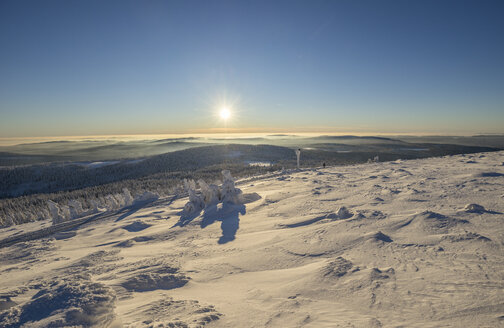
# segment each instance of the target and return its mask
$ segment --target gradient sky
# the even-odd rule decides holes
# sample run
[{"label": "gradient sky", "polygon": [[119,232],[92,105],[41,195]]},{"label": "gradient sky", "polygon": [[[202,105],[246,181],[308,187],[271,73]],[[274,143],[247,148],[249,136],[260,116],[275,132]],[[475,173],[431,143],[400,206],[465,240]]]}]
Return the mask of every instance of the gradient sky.
[{"label": "gradient sky", "polygon": [[[0,8],[0,137],[57,136],[72,135],[218,132],[330,132],[466,134],[479,133],[504,133],[504,1],[374,1],[186,1],[106,1],[76,0],[48,1],[1,0]],[[220,121],[215,113],[224,105],[231,107],[234,115],[228,122]]]}]

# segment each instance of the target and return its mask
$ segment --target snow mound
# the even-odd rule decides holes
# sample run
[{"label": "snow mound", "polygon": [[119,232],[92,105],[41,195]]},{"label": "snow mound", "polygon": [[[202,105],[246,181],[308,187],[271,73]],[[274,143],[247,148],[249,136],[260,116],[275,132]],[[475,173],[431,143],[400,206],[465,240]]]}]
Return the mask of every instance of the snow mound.
[{"label": "snow mound", "polygon": [[254,192],[252,193],[248,193],[240,194],[239,199],[241,204],[246,204],[254,202],[262,198],[261,197],[259,194],[258,194]]},{"label": "snow mound", "polygon": [[386,242],[388,243],[393,241],[389,236],[385,234],[380,231],[373,233],[367,236],[369,240],[375,241],[378,242]]},{"label": "snow mound", "polygon": [[120,284],[128,291],[141,292],[150,291],[160,289],[168,290],[181,287],[185,285],[189,282],[190,278],[179,272],[178,268],[167,266],[163,266],[152,269],[147,269],[140,272],[136,272]]},{"label": "snow mound", "polygon": [[146,272],[135,276],[131,277],[122,283],[121,286],[125,288],[126,290],[131,291],[139,292],[150,291],[159,289],[163,289],[167,290],[181,287],[185,285],[190,280],[187,276],[179,274],[162,274],[156,273]]},{"label": "snow mound", "polygon": [[369,275],[369,279],[372,281],[387,279],[388,279],[395,275],[395,271],[393,268],[389,268],[384,270],[380,270],[380,269],[376,267],[371,269]]},{"label": "snow mound", "polygon": [[[321,273],[323,277],[334,278],[338,278],[343,276],[350,272],[353,267],[353,263],[349,261],[342,257],[337,257],[337,258],[331,261],[325,266],[322,268]],[[358,267],[353,269],[358,270]]]},{"label": "snow mound", "polygon": [[448,232],[452,228],[460,224],[468,222],[465,220],[457,219],[445,216],[439,213],[434,212],[430,211],[425,211],[414,215],[393,226],[393,229],[415,233],[439,234],[443,234]]}]

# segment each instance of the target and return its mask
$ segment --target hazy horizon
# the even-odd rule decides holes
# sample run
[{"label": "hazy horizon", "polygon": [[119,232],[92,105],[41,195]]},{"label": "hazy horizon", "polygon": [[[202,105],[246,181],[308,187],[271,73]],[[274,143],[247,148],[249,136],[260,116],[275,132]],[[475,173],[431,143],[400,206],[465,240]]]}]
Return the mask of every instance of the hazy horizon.
[{"label": "hazy horizon", "polygon": [[117,142],[140,141],[170,139],[176,140],[193,139],[199,139],[206,140],[219,139],[223,140],[227,139],[231,140],[251,138],[267,138],[274,139],[275,137],[290,138],[303,138],[329,136],[345,136],[368,137],[463,137],[486,136],[503,136],[504,134],[496,133],[484,133],[468,134],[464,135],[460,134],[401,133],[360,133],[356,132],[352,133],[305,133],[285,132],[275,133],[270,133],[190,133],[168,134],[141,134],[119,135],[110,135],[54,136],[26,137],[0,137],[0,147],[6,147],[27,144],[31,144],[57,142],[71,142],[94,141],[113,141]]}]

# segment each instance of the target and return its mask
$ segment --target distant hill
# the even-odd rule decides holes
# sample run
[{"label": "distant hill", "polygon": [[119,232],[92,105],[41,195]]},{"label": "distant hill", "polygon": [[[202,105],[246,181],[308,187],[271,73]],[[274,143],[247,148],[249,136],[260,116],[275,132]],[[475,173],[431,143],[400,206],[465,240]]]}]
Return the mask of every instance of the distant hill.
[{"label": "distant hill", "polygon": [[[224,144],[189,148],[152,156],[102,161],[78,161],[28,165],[0,168],[0,198],[73,190],[107,184],[125,180],[143,179],[152,180],[159,179],[155,175],[178,172],[184,172],[188,177],[197,170],[217,166],[223,167],[230,166],[241,172],[253,171],[248,165],[256,162],[273,165],[272,169],[284,167],[291,168],[296,166],[295,147],[286,147],[270,145]],[[317,167],[325,163],[329,165],[341,165],[365,162],[376,157],[381,161],[387,161],[399,159],[409,159],[477,152],[494,151],[495,148],[440,144],[416,144],[384,138],[343,137],[337,140],[348,139],[361,141],[366,140],[365,144],[323,143],[313,143],[302,147],[301,160],[302,167]],[[110,150],[108,146],[98,146],[96,152]],[[324,139],[312,139],[311,141],[324,141]],[[113,145],[111,149],[117,149],[118,145]],[[371,140],[375,143],[367,142]]]}]

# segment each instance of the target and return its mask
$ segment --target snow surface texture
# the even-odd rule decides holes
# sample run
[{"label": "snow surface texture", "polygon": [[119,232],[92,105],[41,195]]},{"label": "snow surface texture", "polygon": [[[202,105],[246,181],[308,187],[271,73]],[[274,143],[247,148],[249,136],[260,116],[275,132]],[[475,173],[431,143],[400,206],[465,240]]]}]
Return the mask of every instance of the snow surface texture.
[{"label": "snow surface texture", "polygon": [[[212,187],[198,182],[201,190],[193,195],[203,199],[204,209],[189,216],[182,214],[188,198],[166,198],[84,224],[73,230],[60,231],[52,236],[20,242],[0,248],[0,327],[13,327],[309,327],[498,327],[504,325],[504,168],[504,152],[369,164],[301,171],[237,184],[243,192],[239,202],[219,202],[212,193]],[[43,229],[52,222],[36,222],[0,230],[1,239],[29,230]]]}]

